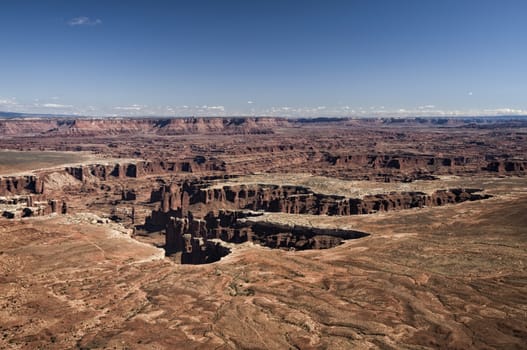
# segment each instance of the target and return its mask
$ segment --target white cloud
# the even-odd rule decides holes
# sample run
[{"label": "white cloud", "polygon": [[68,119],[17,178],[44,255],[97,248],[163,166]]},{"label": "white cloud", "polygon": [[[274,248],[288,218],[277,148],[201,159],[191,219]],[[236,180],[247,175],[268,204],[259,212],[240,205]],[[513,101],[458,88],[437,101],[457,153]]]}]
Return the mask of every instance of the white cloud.
[{"label": "white cloud", "polygon": [[98,19],[90,19],[89,17],[83,16],[79,16],[81,17],[76,17],[69,20],[68,23],[71,26],[93,26],[98,25],[102,23],[102,20]]},{"label": "white cloud", "polygon": [[510,108],[499,108],[491,110],[487,109],[483,111],[489,115],[527,115],[527,110],[518,109]]},{"label": "white cloud", "polygon": [[469,96],[473,96],[473,92],[469,91],[471,92],[468,92],[468,94]]},{"label": "white cloud", "polygon": [[0,105],[3,106],[14,106],[18,105],[18,102],[17,102],[15,97],[7,98],[1,98],[0,96]]},{"label": "white cloud", "polygon": [[0,97],[0,111],[24,113],[78,115],[100,117],[108,116],[135,117],[149,116],[154,117],[222,116],[243,115],[255,115],[285,117],[319,117],[323,116],[332,117],[427,117],[495,116],[506,115],[516,116],[523,115],[527,116],[527,109],[523,109],[518,106],[487,109],[442,109],[434,105],[403,106],[395,108],[380,106],[372,108],[346,105],[330,106],[277,106],[265,108],[255,108],[255,104],[246,107],[240,106],[238,110],[229,108],[222,105],[153,105],[135,104],[105,107],[86,104],[82,105],[60,104],[52,99],[36,101],[32,100],[26,103],[19,101],[14,97]]},{"label": "white cloud", "polygon": [[73,107],[72,105],[68,105],[53,103],[46,103],[41,105],[41,106],[47,108],[69,108]]},{"label": "white cloud", "polygon": [[384,106],[376,107],[356,107],[345,105],[343,106],[327,106],[325,110],[321,110],[317,107],[270,107],[256,112],[260,115],[290,117],[319,117],[323,116],[332,117],[424,117],[446,117],[479,116],[521,115],[527,115],[527,110],[510,108],[484,109],[473,110],[467,109],[460,110],[452,109],[440,109],[433,105],[426,105],[413,107],[397,108],[388,108]]},{"label": "white cloud", "polygon": [[225,107],[220,105],[221,106],[210,106],[206,108],[209,110],[216,110],[225,111]]},{"label": "white cloud", "polygon": [[251,101],[247,101],[248,104],[253,104],[255,102]]},{"label": "white cloud", "polygon": [[140,111],[147,107],[146,105],[132,104],[134,105],[126,106],[119,106],[112,108],[116,110],[131,111]]}]

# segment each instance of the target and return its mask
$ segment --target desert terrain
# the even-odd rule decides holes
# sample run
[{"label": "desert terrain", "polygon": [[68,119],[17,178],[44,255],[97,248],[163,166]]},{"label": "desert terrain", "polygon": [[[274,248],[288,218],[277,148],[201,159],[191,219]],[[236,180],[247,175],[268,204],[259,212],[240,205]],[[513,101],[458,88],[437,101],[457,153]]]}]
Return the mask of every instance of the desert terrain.
[{"label": "desert terrain", "polygon": [[265,117],[156,119],[152,118],[14,118],[0,120],[0,269],[0,349],[526,349],[527,340],[527,120],[520,118],[405,118],[363,119],[341,118],[293,119]]}]

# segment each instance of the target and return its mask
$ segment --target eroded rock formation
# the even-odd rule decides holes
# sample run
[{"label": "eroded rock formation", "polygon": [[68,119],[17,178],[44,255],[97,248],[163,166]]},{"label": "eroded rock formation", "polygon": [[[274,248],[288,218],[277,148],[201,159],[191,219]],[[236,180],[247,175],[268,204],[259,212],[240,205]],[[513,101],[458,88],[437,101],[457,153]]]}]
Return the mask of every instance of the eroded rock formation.
[{"label": "eroded rock formation", "polygon": [[32,175],[23,175],[19,176],[6,176],[4,177],[0,176],[0,196],[15,195],[27,193],[31,193],[40,194],[44,192],[44,184],[38,176]]},{"label": "eroded rock formation", "polygon": [[[405,209],[420,207],[459,203],[469,200],[476,200],[488,198],[488,195],[477,194],[482,189],[465,189],[461,188],[445,190],[438,190],[429,195],[422,192],[394,192],[383,194],[367,195],[362,198],[347,198],[343,196],[316,193],[305,187],[297,186],[258,184],[246,184],[207,187],[205,183],[201,182],[191,183],[186,182],[163,187],[161,191],[152,191],[151,200],[158,199],[162,202],[160,211],[164,213],[182,211],[182,216],[186,215],[185,209],[190,205],[200,204],[204,207],[220,207],[228,209],[246,209],[256,211],[280,212],[294,214],[337,215],[369,214],[374,212]],[[163,225],[167,222],[161,221],[159,225]]]},{"label": "eroded rock formation", "polygon": [[[165,227],[166,233],[166,249],[168,254],[175,252],[183,252],[185,262],[215,260],[210,256],[216,256],[217,247],[207,242],[211,239],[220,239],[227,242],[238,243],[250,241],[274,248],[307,249],[321,249],[336,246],[346,239],[362,237],[363,233],[352,231],[295,226],[247,220],[252,216],[259,215],[263,212],[279,212],[291,214],[332,215],[356,215],[387,211],[452,204],[483,199],[491,196],[477,193],[482,189],[467,189],[459,188],[435,191],[430,194],[419,192],[393,192],[384,194],[368,195],[361,198],[354,198],[316,193],[305,187],[299,186],[285,186],[262,184],[248,184],[217,186],[208,186],[206,181],[184,181],[163,186],[160,190],[152,191],[151,200],[160,202],[160,206],[146,219],[146,227],[155,228]],[[233,210],[209,210],[213,208],[229,208]],[[193,212],[188,208],[197,208]]]},{"label": "eroded rock formation", "polygon": [[28,196],[20,196],[6,196],[0,197],[0,210],[2,217],[10,219],[39,216],[47,215],[56,213],[57,214],[68,214],[68,206],[66,201],[54,199],[45,199],[40,196],[26,195]]},{"label": "eroded rock formation", "polygon": [[0,135],[39,135],[52,136],[56,135],[81,136],[120,135],[143,134],[169,135],[215,133],[236,134],[260,134],[273,133],[275,127],[289,124],[288,120],[281,118],[251,117],[231,118],[233,117],[199,118],[167,118],[163,119],[145,118],[68,118],[20,119],[0,120]]},{"label": "eroded rock formation", "polygon": [[205,221],[197,219],[187,218],[178,218],[170,217],[166,226],[166,240],[165,249],[167,254],[171,254],[181,252],[181,263],[186,264],[201,264],[214,262],[219,260],[231,251],[217,242],[208,241],[207,227]]}]

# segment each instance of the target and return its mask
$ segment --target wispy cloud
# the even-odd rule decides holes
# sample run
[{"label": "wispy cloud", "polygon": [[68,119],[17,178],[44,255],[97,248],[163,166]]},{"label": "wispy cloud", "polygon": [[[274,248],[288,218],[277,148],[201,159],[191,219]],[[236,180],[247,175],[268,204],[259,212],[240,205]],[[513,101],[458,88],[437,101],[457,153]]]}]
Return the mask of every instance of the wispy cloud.
[{"label": "wispy cloud", "polygon": [[147,107],[146,105],[132,104],[134,105],[126,106],[119,106],[112,108],[116,110],[127,111],[140,111]]},{"label": "wispy cloud", "polygon": [[205,109],[212,111],[225,111],[225,107],[220,105],[221,106],[205,106]]},{"label": "wispy cloud", "polygon": [[73,107],[72,105],[68,105],[53,103],[46,103],[41,105],[43,106],[41,107],[50,108],[69,108]]},{"label": "wispy cloud", "polygon": [[77,105],[62,103],[51,98],[28,101],[21,101],[14,97],[0,96],[0,111],[25,113],[60,114],[105,117],[115,116],[128,117],[156,116],[161,117],[214,116],[255,115],[285,117],[364,117],[452,117],[475,116],[527,116],[527,109],[516,106],[504,106],[495,108],[467,109],[452,109],[430,104],[425,104],[413,106],[355,106],[351,105],[325,106],[277,106],[254,109],[255,104],[250,105],[251,111],[249,112],[247,107],[236,110],[218,104],[188,105],[149,105],[137,103],[126,105],[106,107],[90,105]]},{"label": "wispy cloud", "polygon": [[221,105],[194,105],[196,106],[182,105],[179,106],[173,105],[150,106],[141,104],[133,104],[129,105],[111,107],[110,111],[106,109],[98,111],[91,111],[92,114],[96,113],[109,116],[129,116],[133,117],[144,116],[223,116],[227,115],[225,106]]},{"label": "wispy cloud", "polygon": [[324,109],[317,107],[284,107],[280,106],[272,107],[259,111],[259,114],[263,115],[289,117],[319,117],[323,116],[330,117],[427,117],[451,117],[474,116],[527,115],[527,109],[510,108],[482,109],[444,109],[438,108],[434,105],[425,105],[414,107],[395,108],[375,107],[363,108],[365,107],[355,107],[346,105],[344,106],[328,106]]},{"label": "wispy cloud", "polygon": [[102,20],[98,19],[92,19],[88,17],[84,16],[79,16],[81,17],[76,17],[69,20],[68,23],[71,26],[93,26],[97,25],[102,24]]},{"label": "wispy cloud", "polygon": [[434,109],[437,107],[434,105],[421,105],[423,106],[419,106],[418,109],[421,110],[425,110]]},{"label": "wispy cloud", "polygon": [[18,104],[16,100],[17,99],[13,97],[9,98],[4,98],[0,97],[0,105],[3,106],[13,106]]}]

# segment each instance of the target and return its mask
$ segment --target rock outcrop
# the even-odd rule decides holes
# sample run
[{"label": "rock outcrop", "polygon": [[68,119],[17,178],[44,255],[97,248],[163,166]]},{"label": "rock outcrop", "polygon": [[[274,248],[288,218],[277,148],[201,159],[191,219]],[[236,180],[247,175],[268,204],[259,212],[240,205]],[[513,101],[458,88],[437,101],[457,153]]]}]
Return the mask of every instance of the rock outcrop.
[{"label": "rock outcrop", "polygon": [[[422,192],[393,192],[384,194],[368,195],[361,198],[347,198],[343,196],[320,194],[301,186],[285,186],[263,184],[255,185],[232,185],[216,187],[207,187],[202,183],[192,183],[186,182],[182,184],[173,184],[167,187],[163,187],[160,199],[162,203],[160,211],[164,213],[181,211],[182,209],[194,204],[202,204],[202,207],[233,209],[244,209],[256,211],[281,212],[292,214],[333,215],[345,215],[368,214],[376,212],[459,203],[469,200],[476,200],[488,198],[488,195],[477,194],[482,189],[460,189],[438,190],[431,194],[426,194]],[[151,198],[155,199],[159,197],[159,192],[153,192]],[[161,226],[167,222],[160,222]],[[181,213],[185,216],[186,212]]]},{"label": "rock outcrop", "polygon": [[[355,231],[297,226],[293,226],[250,220],[250,218],[263,212],[279,212],[293,214],[332,215],[357,215],[430,206],[439,206],[489,198],[489,195],[479,194],[482,189],[469,189],[457,188],[445,190],[438,190],[430,194],[419,192],[394,192],[354,198],[316,193],[305,187],[299,186],[285,186],[262,184],[245,184],[208,187],[205,181],[184,181],[166,185],[151,193],[151,201],[159,202],[159,207],[146,218],[145,227],[153,229],[166,228],[166,254],[182,252],[182,261],[188,262],[197,261],[201,263],[215,260],[223,250],[216,243],[212,244],[208,240],[217,239],[232,243],[241,243],[250,241],[274,248],[301,249],[322,249],[336,246],[346,239],[363,237],[364,233]],[[219,210],[213,208],[224,208]]]},{"label": "rock outcrop", "polygon": [[40,194],[44,192],[44,185],[42,181],[38,176],[34,175],[23,175],[19,176],[0,176],[0,196],[12,195],[16,195],[28,193]]},{"label": "rock outcrop", "polygon": [[151,118],[45,118],[39,119],[35,118],[27,119],[22,118],[5,120],[0,120],[0,135],[29,135],[52,136],[62,135],[73,136],[97,136],[147,134],[160,135],[207,134],[264,134],[273,133],[275,128],[289,125],[289,121],[284,118],[252,117],[192,117],[190,118],[165,118],[161,119]]},{"label": "rock outcrop", "polygon": [[217,239],[232,243],[241,243],[249,241],[273,248],[301,250],[310,249],[325,249],[337,246],[345,240],[363,237],[367,235],[363,232],[351,230],[329,229],[272,223],[267,222],[251,221],[250,217],[261,215],[261,213],[246,211],[225,211],[221,210],[217,212],[209,212],[204,219],[194,219],[191,214],[185,218],[170,217],[166,225],[166,240],[165,249],[168,255],[181,252],[181,263],[186,264],[197,264],[213,262],[218,260],[229,252],[228,248],[222,246],[219,242],[210,240]]},{"label": "rock outcrop", "polygon": [[500,161],[489,161],[487,165],[483,169],[483,170],[495,173],[502,174],[525,175],[527,170],[527,161],[521,160],[502,160]]},{"label": "rock outcrop", "polygon": [[68,214],[68,206],[65,200],[48,199],[38,198],[41,196],[26,195],[28,196],[20,196],[10,196],[0,197],[0,210],[2,217],[10,219],[40,216],[52,214]]},{"label": "rock outcrop", "polygon": [[219,260],[231,251],[217,242],[208,241],[208,237],[206,223],[202,220],[196,220],[191,218],[180,218],[170,217],[166,226],[166,240],[165,249],[168,255],[181,252],[181,264],[198,264],[211,263]]}]

